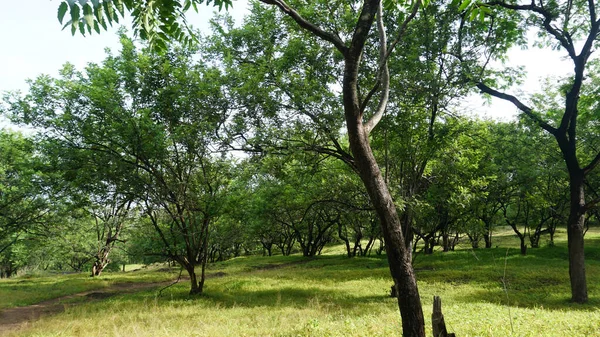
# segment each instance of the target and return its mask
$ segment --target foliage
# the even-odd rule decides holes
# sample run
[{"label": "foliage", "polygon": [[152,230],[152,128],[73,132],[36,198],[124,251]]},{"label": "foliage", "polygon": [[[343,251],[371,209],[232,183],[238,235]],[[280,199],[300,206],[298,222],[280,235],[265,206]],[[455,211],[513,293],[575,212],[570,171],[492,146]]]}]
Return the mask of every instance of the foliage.
[{"label": "foliage", "polygon": [[74,36],[79,31],[82,35],[91,34],[94,30],[98,35],[101,30],[107,30],[109,25],[118,24],[120,19],[126,19],[126,13],[131,13],[133,33],[146,41],[157,50],[167,51],[167,45],[173,40],[190,46],[197,41],[194,33],[188,25],[184,14],[192,7],[198,13],[198,5],[204,4],[218,6],[220,11],[223,7],[228,10],[232,5],[232,0],[166,0],[150,1],[128,0],[63,0],[58,9],[58,20],[62,25],[67,13],[70,19],[64,23],[63,29],[71,26],[71,32]]}]

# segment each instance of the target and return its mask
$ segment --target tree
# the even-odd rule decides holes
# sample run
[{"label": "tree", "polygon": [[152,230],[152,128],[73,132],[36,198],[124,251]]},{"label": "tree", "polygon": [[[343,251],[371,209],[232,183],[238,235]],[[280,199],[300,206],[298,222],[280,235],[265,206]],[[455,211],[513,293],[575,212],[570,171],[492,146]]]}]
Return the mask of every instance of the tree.
[{"label": "tree", "polygon": [[[9,254],[9,249],[29,232],[35,233],[49,212],[49,196],[44,194],[44,186],[42,182],[44,175],[40,168],[36,151],[34,141],[19,134],[0,129],[0,188],[0,255],[4,253]],[[14,274],[10,272],[4,274]]]},{"label": "tree", "polygon": [[[333,149],[320,147],[320,151],[344,160],[359,174],[379,218],[384,238],[391,273],[399,292],[398,304],[402,318],[403,333],[407,336],[424,336],[424,322],[420,299],[410,256],[410,250],[406,248],[402,226],[394,202],[371,149],[369,136],[381,119],[386,109],[389,98],[389,78],[388,60],[398,43],[404,36],[410,21],[417,15],[421,2],[417,1],[405,8],[399,9],[394,1],[385,1],[386,10],[380,0],[367,0],[348,3],[341,1],[325,1],[295,6],[298,10],[283,1],[265,0],[260,2],[278,8],[287,19],[286,23],[294,22],[304,33],[298,33],[318,38],[297,40],[299,49],[309,46],[327,46],[327,52],[321,55],[326,65],[339,64],[344,72],[334,74],[341,87],[341,97],[333,94],[332,99],[341,99],[341,108],[326,110],[328,120],[340,124],[345,121],[350,153],[333,138]],[[393,26],[394,39],[388,48],[385,21],[400,24]],[[280,27],[272,37],[277,40],[285,40],[284,27]],[[364,94],[358,89],[361,87],[370,89]],[[271,51],[262,49],[257,51],[263,54]],[[343,109],[343,119],[336,113]],[[260,103],[278,102],[271,97],[269,101]],[[303,107],[302,102],[291,102]],[[377,34],[371,32],[377,25]],[[313,120],[309,112],[306,116]]]},{"label": "tree", "polygon": [[596,74],[590,59],[600,28],[600,20],[597,16],[597,9],[594,1],[583,2],[561,1],[542,1],[524,4],[501,1],[491,1],[486,3],[475,4],[476,8],[494,9],[517,12],[528,16],[527,24],[532,28],[538,29],[544,45],[556,47],[566,52],[574,67],[573,75],[566,81],[561,89],[563,96],[562,112],[537,109],[538,107],[527,104],[517,97],[495,89],[492,84],[486,84],[486,78],[473,77],[476,85],[482,92],[513,103],[521,112],[554,137],[563,156],[569,176],[570,208],[567,224],[569,255],[569,271],[572,295],[571,300],[578,303],[584,303],[588,300],[585,267],[584,242],[584,234],[586,214],[600,199],[586,200],[586,178],[596,167],[600,161],[600,153],[596,152],[591,158],[583,157],[579,148],[578,136],[582,125],[578,121],[580,116],[594,115],[596,104],[590,105],[588,100],[582,98],[586,85],[590,85],[593,80],[584,76]]},{"label": "tree", "polygon": [[[138,52],[130,40],[123,38],[123,49],[119,56],[108,55],[102,65],[89,64],[84,73],[76,71],[72,66],[66,65],[61,72],[62,78],[56,79],[42,76],[32,83],[30,93],[23,98],[17,97],[9,101],[9,107],[16,119],[47,129],[45,136],[64,148],[62,160],[67,161],[93,157],[93,161],[78,160],[82,170],[73,170],[71,174],[85,174],[85,166],[103,166],[102,170],[91,171],[109,188],[116,188],[120,195],[134,196],[137,205],[143,205],[144,210],[163,245],[162,252],[182,265],[190,275],[191,294],[202,293],[209,227],[220,213],[220,201],[229,180],[227,161],[219,157],[214,132],[225,119],[223,102],[221,98],[218,72],[192,60],[193,51],[189,49],[175,49],[163,55]],[[128,200],[117,197],[115,210],[127,210]],[[199,281],[195,269],[197,264],[203,266]],[[110,241],[116,231],[105,239]],[[67,166],[77,168],[77,162]]]}]

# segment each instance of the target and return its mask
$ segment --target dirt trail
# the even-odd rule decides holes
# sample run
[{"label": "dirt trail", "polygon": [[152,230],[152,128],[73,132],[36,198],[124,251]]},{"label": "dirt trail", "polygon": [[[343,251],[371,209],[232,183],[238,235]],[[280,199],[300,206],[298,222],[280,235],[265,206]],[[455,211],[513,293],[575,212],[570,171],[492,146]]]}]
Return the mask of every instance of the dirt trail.
[{"label": "dirt trail", "polygon": [[10,308],[0,311],[0,336],[1,336],[12,330],[18,328],[22,323],[38,320],[40,317],[60,313],[64,311],[66,307],[75,306],[81,304],[108,298],[115,295],[127,293],[132,293],[137,291],[171,285],[174,281],[162,281],[164,282],[144,283],[119,283],[107,287],[64,296],[48,300],[32,305],[21,307]]},{"label": "dirt trail", "polygon": [[[4,335],[26,323],[35,321],[44,316],[56,314],[63,312],[65,308],[108,298],[115,295],[130,293],[153,288],[166,287],[178,282],[190,279],[184,276],[180,276],[179,281],[174,280],[150,283],[118,283],[107,287],[64,296],[44,301],[33,305],[11,308],[0,311],[0,336]],[[291,266],[310,262],[312,259],[301,260],[278,264],[264,264],[256,266],[251,266],[253,271],[263,271],[283,268]],[[228,275],[222,272],[206,275],[206,279],[222,277]]]}]

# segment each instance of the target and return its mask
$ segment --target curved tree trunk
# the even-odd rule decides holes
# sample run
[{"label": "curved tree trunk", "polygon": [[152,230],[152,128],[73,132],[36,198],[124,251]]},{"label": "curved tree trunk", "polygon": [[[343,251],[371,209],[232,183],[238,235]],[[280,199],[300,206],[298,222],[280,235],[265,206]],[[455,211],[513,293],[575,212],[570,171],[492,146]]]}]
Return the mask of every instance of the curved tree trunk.
[{"label": "curved tree trunk", "polygon": [[[360,177],[364,184],[380,220],[391,274],[398,291],[398,304],[402,320],[403,336],[425,336],[423,311],[414,272],[411,261],[411,255],[405,244],[402,227],[393,201],[373,154],[366,134],[362,125],[362,121],[354,116],[353,111],[346,110],[346,118],[350,145]],[[348,100],[344,86],[344,102]],[[349,96],[354,96],[351,91]]]}]

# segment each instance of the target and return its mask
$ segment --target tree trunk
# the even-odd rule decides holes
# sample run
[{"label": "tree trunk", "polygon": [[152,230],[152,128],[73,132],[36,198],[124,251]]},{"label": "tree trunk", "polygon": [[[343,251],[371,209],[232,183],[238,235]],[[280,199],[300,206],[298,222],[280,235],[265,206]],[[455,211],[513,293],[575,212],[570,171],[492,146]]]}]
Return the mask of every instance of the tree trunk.
[{"label": "tree trunk", "polygon": [[[374,207],[379,217],[385,242],[386,251],[390,270],[398,291],[398,304],[402,320],[403,336],[425,336],[423,313],[414,271],[411,263],[410,252],[406,247],[401,224],[393,201],[370,147],[368,139],[357,113],[349,112],[346,105],[346,118],[350,145],[360,177],[364,184]],[[345,83],[344,98],[346,104],[348,94],[347,82]],[[355,109],[359,109],[358,103]]]},{"label": "tree trunk", "polygon": [[520,242],[520,251],[521,255],[526,255],[527,251],[527,246],[525,242],[525,235],[521,236],[519,236]]},{"label": "tree trunk", "polygon": [[485,248],[488,249],[492,247],[492,233],[491,226],[488,222],[484,221],[485,225],[486,233],[485,231],[484,236]]},{"label": "tree trunk", "polygon": [[190,286],[191,286],[189,294],[192,295],[197,295],[202,294],[202,287],[199,285],[196,273],[195,272],[195,268],[193,265],[186,263],[184,266],[190,278]]},{"label": "tree trunk", "polygon": [[569,260],[569,271],[572,297],[571,300],[577,303],[586,303],[588,298],[585,266],[584,243],[585,213],[583,211],[585,204],[583,178],[583,174],[570,174],[570,212],[567,225]]},{"label": "tree trunk", "polygon": [[441,307],[441,300],[439,296],[434,296],[432,318],[432,331],[434,337],[455,337],[455,333],[448,333],[447,330],[444,318]]},{"label": "tree trunk", "polygon": [[107,248],[98,253],[92,267],[92,272],[91,276],[93,277],[100,276],[105,267],[107,266],[110,261],[109,261],[108,257],[109,253],[109,249]]}]

